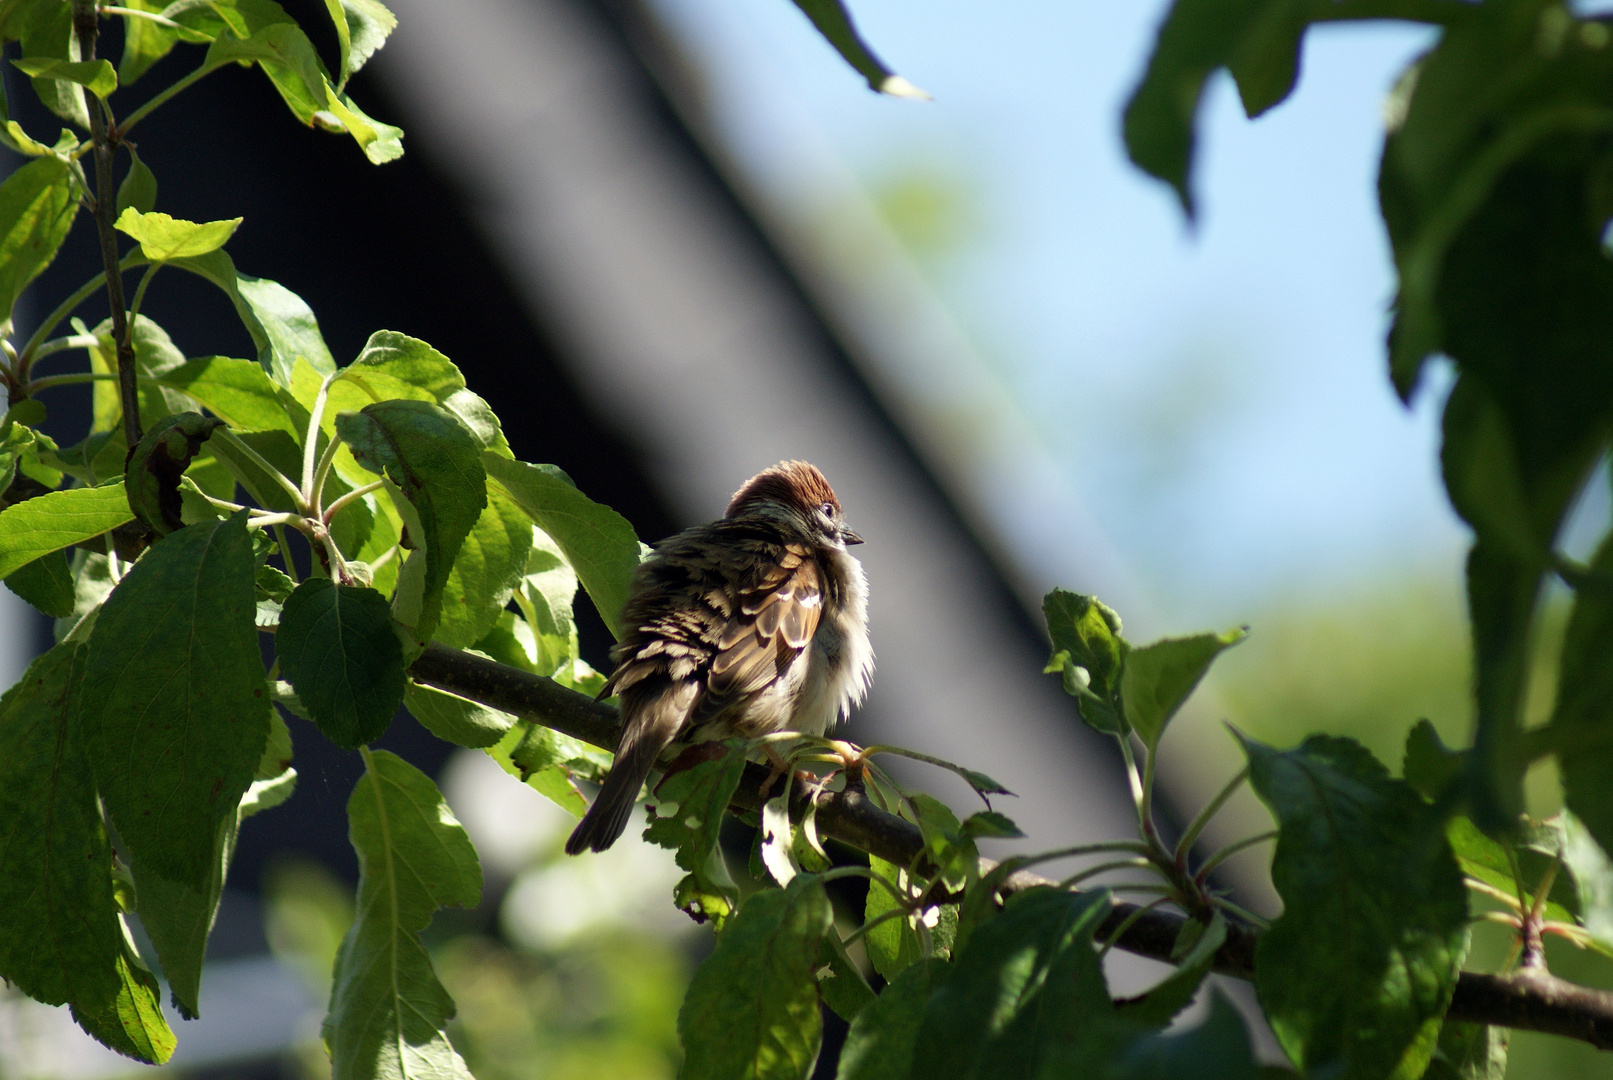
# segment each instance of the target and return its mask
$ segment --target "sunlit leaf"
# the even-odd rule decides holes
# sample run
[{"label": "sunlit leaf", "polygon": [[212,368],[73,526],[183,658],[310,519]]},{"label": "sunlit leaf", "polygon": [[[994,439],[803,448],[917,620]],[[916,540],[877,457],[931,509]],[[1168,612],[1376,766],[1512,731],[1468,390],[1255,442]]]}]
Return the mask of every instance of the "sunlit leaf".
[{"label": "sunlit leaf", "polygon": [[121,479],[115,483],[96,488],[73,488],[52,492],[8,506],[0,514],[0,577],[6,577],[24,565],[45,554],[98,536],[134,519]]},{"label": "sunlit leaf", "polygon": [[53,261],[74,220],[78,208],[70,166],[58,157],[42,157],[13,170],[0,185],[0,323],[11,318],[14,305],[22,290]]},{"label": "sunlit leaf", "polygon": [[118,84],[118,77],[110,62],[104,59],[89,61],[72,61],[39,57],[27,57],[13,61],[13,66],[32,77],[63,81],[83,86],[102,98],[109,96]]},{"label": "sunlit leaf", "polygon": [[429,638],[439,622],[444,587],[463,543],[488,504],[486,478],[478,449],[471,435],[452,414],[430,402],[406,400],[380,401],[357,413],[341,413],[335,426],[361,464],[377,473],[384,473],[407,500],[409,509],[418,516],[418,528],[410,530],[416,547],[409,560],[423,571],[414,622],[401,615],[421,642]]},{"label": "sunlit leaf", "polygon": [[489,475],[501,483],[517,504],[559,545],[613,636],[621,637],[621,615],[631,590],[632,577],[640,558],[638,540],[630,524],[619,514],[582,494],[557,468],[504,459],[490,452],[483,452],[483,462]]},{"label": "sunlit leaf", "polygon": [[131,205],[121,213],[115,224],[116,228],[135,239],[140,245],[145,256],[154,262],[162,262],[170,259],[202,256],[222,247],[230,238],[243,219],[237,218],[201,223],[187,221],[156,212],[143,213]]},{"label": "sunlit leaf", "polygon": [[1218,655],[1247,637],[1247,629],[1239,628],[1219,634],[1209,633],[1182,638],[1168,638],[1131,650],[1127,656],[1120,683],[1125,715],[1130,726],[1150,748],[1157,746],[1170,720],[1190,695]]}]

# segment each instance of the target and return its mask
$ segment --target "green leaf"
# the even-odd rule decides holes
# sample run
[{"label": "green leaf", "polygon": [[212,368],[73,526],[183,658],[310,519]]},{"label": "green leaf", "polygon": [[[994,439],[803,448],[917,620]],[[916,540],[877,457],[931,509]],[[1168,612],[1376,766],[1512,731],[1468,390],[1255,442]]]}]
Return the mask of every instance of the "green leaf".
[{"label": "green leaf", "polygon": [[1107,698],[1114,692],[1129,645],[1121,635],[1121,620],[1117,613],[1094,597],[1056,589],[1047,594],[1043,602],[1044,617],[1054,650],[1067,652],[1072,662],[1089,672],[1092,691]]},{"label": "green leaf", "polygon": [[281,386],[290,387],[296,362],[300,360],[321,376],[335,371],[336,365],[321,335],[313,312],[301,298],[277,282],[239,274],[227,253],[219,250],[198,257],[176,258],[170,264],[187,270],[212,282],[228,295],[258,350],[258,360],[268,374]]},{"label": "green leaf", "polygon": [[84,693],[84,722],[90,756],[104,802],[134,860],[178,882],[202,888],[210,877],[220,825],[235,809],[250,784],[269,732],[269,698],[254,623],[252,546],[243,510],[226,519],[189,526],[159,540],[125,575],[101,608],[91,637]]},{"label": "green leaf", "polygon": [[131,206],[122,211],[114,226],[138,242],[145,256],[153,262],[164,262],[177,258],[192,258],[205,255],[224,246],[243,219],[238,218],[201,223],[191,222],[158,212],[143,213]]},{"label": "green leaf", "polygon": [[1495,398],[1479,382],[1461,379],[1449,397],[1443,417],[1443,438],[1441,461],[1444,482],[1453,507],[1484,538],[1517,559],[1541,561],[1551,542],[1551,535],[1541,535],[1532,527],[1528,488],[1517,459],[1517,451],[1507,417]]},{"label": "green leaf", "polygon": [[794,835],[789,816],[786,797],[782,793],[768,800],[761,809],[760,820],[759,849],[760,859],[768,874],[781,886],[787,886],[800,871],[793,854]]},{"label": "green leaf", "polygon": [[[1506,848],[1484,834],[1466,816],[1456,816],[1447,825],[1447,836],[1462,872],[1513,896],[1518,895],[1519,889]],[[1509,840],[1524,880],[1523,894],[1532,900],[1538,885],[1564,848],[1564,828],[1562,822],[1548,822],[1519,828]],[[1546,918],[1572,924],[1580,921],[1581,906],[1574,873],[1566,870],[1556,875],[1544,911]]]},{"label": "green leaf", "polygon": [[91,539],[134,519],[121,480],[100,488],[75,488],[51,492],[12,505],[0,512],[0,577],[7,577],[21,567],[45,554]]},{"label": "green leaf", "polygon": [[1467,564],[1468,604],[1473,636],[1474,692],[1477,717],[1465,784],[1469,813],[1480,828],[1496,833],[1511,828],[1525,809],[1523,782],[1530,759],[1524,748],[1523,705],[1530,670],[1533,614],[1544,577],[1540,565],[1517,560],[1482,540],[1471,548]]},{"label": "green leaf", "polygon": [[140,518],[162,535],[182,527],[179,482],[191,461],[199,452],[202,444],[223,421],[213,418],[207,418],[196,412],[185,412],[166,417],[148,430],[129,457],[125,474],[125,488],[130,506]]},{"label": "green leaf", "polygon": [[1247,637],[1247,628],[1238,628],[1220,634],[1206,633],[1184,638],[1169,638],[1129,651],[1121,678],[1121,695],[1127,721],[1149,747],[1157,747],[1169,721],[1189,696],[1220,653]]},{"label": "green leaf", "polygon": [[404,653],[386,599],[373,589],[336,584],[325,578],[309,578],[300,584],[283,606],[275,644],[283,676],[292,686],[308,714],[331,741],[347,749],[370,743],[385,732],[405,695]]},{"label": "green leaf", "polygon": [[1408,733],[1403,759],[1402,772],[1407,782],[1427,799],[1436,800],[1465,772],[1467,752],[1448,749],[1429,720],[1423,718]]},{"label": "green leaf", "polygon": [[[154,64],[165,56],[179,39],[179,32],[149,19],[125,14],[124,19],[123,51],[118,66],[118,77],[121,84],[127,86],[133,83]],[[121,6],[139,11],[160,12],[165,5],[148,0],[125,0]],[[124,206],[120,197],[118,210]],[[149,211],[149,205],[138,208]]]},{"label": "green leaf", "polygon": [[439,623],[444,587],[464,541],[488,504],[486,477],[474,439],[452,414],[429,401],[391,400],[368,405],[362,412],[339,414],[335,425],[357,460],[372,472],[383,473],[401,492],[418,518],[419,529],[409,531],[415,546],[408,563],[423,565],[418,615],[412,620],[399,613],[419,641],[428,640]]},{"label": "green leaf", "polygon": [[474,846],[430,778],[387,751],[366,751],[366,769],[348,802],[350,838],[360,861],[357,916],[339,948],[323,1035],[331,1056],[333,1080],[375,1080],[402,1075],[470,1080],[471,1074],[442,1029],[455,1012],[453,1001],[437,979],[420,937],[437,908],[451,905],[471,907],[480,899],[482,878]]},{"label": "green leaf", "polygon": [[1114,1013],[1091,938],[1110,909],[1107,893],[1075,893],[1042,886],[1014,896],[1001,913],[975,929],[953,961],[951,973],[933,992],[914,1047],[912,1070],[913,1077],[1017,1079],[1037,1077],[1044,1064],[1060,1059],[1087,1029],[1108,1025]]},{"label": "green leaf", "polygon": [[[219,459],[227,462],[229,468],[259,507],[276,512],[297,512],[291,492],[271,477],[270,473],[234,445],[236,441],[243,443],[287,479],[300,474],[302,455],[295,439],[285,430],[233,433],[234,437],[214,441],[209,448]],[[327,483],[326,493],[328,501],[333,488],[347,489],[338,479]],[[333,538],[339,538],[341,516],[332,525]]]},{"label": "green leaf", "polygon": [[862,1010],[852,1022],[841,1052],[837,1080],[881,1080],[910,1077],[915,1044],[932,991],[947,977],[948,962],[933,957],[908,967],[887,986],[874,1002]]},{"label": "green leaf", "polygon": [[1093,597],[1054,589],[1044,598],[1043,611],[1054,653],[1043,673],[1061,673],[1065,691],[1076,698],[1083,721],[1096,730],[1111,734],[1124,732],[1124,722],[1116,702],[1120,671],[1131,645],[1120,635],[1121,621],[1113,610]]},{"label": "green leaf", "polygon": [[58,551],[46,554],[22,566],[4,578],[5,585],[14,593],[45,614],[59,619],[72,615],[75,604],[74,581],[65,555]]},{"label": "green leaf", "polygon": [[72,225],[78,207],[70,166],[56,157],[42,157],[15,169],[0,185],[0,323],[10,319],[18,296],[53,260]]},{"label": "green leaf", "polygon": [[509,732],[516,722],[515,717],[477,702],[409,681],[404,693],[403,703],[410,713],[437,737],[458,745],[473,748],[486,748],[496,745]]},{"label": "green leaf", "polygon": [[[1613,729],[1613,670],[1607,659],[1613,647],[1613,596],[1599,588],[1580,588],[1576,597],[1562,648],[1556,703],[1550,726],[1560,748],[1557,758],[1566,803],[1604,850],[1613,848],[1613,740],[1607,736]],[[1613,564],[1613,539],[1604,542],[1593,563],[1593,571],[1605,575]],[[6,517],[0,513],[0,526]]]},{"label": "green leaf", "polygon": [[462,544],[444,588],[441,619],[433,637],[451,648],[468,648],[490,631],[524,577],[533,539],[533,531],[530,520],[500,486],[489,486],[487,505]]},{"label": "green leaf", "polygon": [[185,394],[240,432],[282,430],[300,439],[303,433],[292,421],[278,389],[260,365],[254,361],[215,356],[191,360],[180,366],[153,376],[159,385]]},{"label": "green leaf", "polygon": [[322,85],[327,97],[324,115],[331,117],[353,137],[372,164],[383,164],[403,156],[403,131],[398,127],[378,121],[366,114],[349,95],[339,93],[327,78]]},{"label": "green leaf", "polygon": [[[918,821],[929,858],[950,888],[956,889],[963,888],[971,875],[977,872],[979,855],[971,836],[964,833],[958,820],[950,808],[928,794],[914,794],[909,801],[918,812]],[[901,808],[904,816],[909,816],[910,812],[905,804]]]},{"label": "green leaf", "polygon": [[563,552],[547,534],[533,526],[533,542],[525,574],[516,596],[534,638],[534,669],[537,674],[551,675],[578,655],[578,641],[573,605],[579,582],[576,573],[566,561]]},{"label": "green leaf", "polygon": [[[820,944],[818,960],[818,990],[825,1004],[849,1024],[865,1008],[876,1002],[878,998],[859,969],[842,947],[837,949],[829,933],[825,935]],[[826,859],[822,869],[829,868]]]},{"label": "green leaf", "polygon": [[[134,150],[130,148],[130,167],[117,191],[116,210],[120,215],[129,209],[141,213],[150,213],[155,205],[158,189],[156,178]],[[125,59],[129,55],[126,46]]]},{"label": "green leaf", "polygon": [[[137,315],[133,321],[132,338],[136,370],[139,376],[157,376],[184,365],[185,358],[162,328],[144,315]],[[92,390],[94,417],[92,430],[116,432],[118,444],[109,448],[118,472],[122,472],[122,405],[116,380],[96,381]],[[182,395],[143,378],[138,381],[137,394],[143,426],[148,426],[187,408],[189,404]],[[117,374],[117,347],[113,337],[111,321],[107,318],[90,331],[98,344],[87,350],[93,372],[105,374]],[[97,469],[105,462],[96,458]]]},{"label": "green leaf", "polygon": [[[1590,934],[1597,949],[1605,955],[1613,955],[1613,863],[1582,822],[1566,810],[1560,815],[1557,823],[1561,832],[1561,855],[1567,875],[1572,878],[1577,904],[1572,906],[1573,913]],[[1554,886],[1552,896],[1558,895]]]},{"label": "green leaf", "polygon": [[621,615],[631,591],[632,576],[640,560],[639,542],[630,524],[618,513],[589,499],[574,487],[566,476],[554,467],[508,460],[484,451],[483,462],[489,475],[500,483],[532,520],[559,545],[614,637],[621,638]]},{"label": "green leaf", "polygon": [[1189,1077],[1195,1080],[1255,1080],[1259,1075],[1246,1028],[1238,1011],[1219,990],[1210,993],[1210,1013],[1204,1022],[1186,1031],[1148,1035],[1134,1042],[1121,1053],[1108,1074],[1118,1080],[1172,1080]]},{"label": "green leaf", "polygon": [[71,564],[74,575],[74,611],[68,616],[55,621],[54,636],[58,642],[62,641],[91,613],[97,610],[114,586],[110,571],[110,565],[106,555],[81,549],[73,554]]},{"label": "green leaf", "polygon": [[[665,778],[652,796],[658,814],[643,833],[645,840],[676,852],[677,865],[690,873],[701,897],[720,896],[731,906],[739,894],[728,872],[718,841],[722,819],[743,774],[744,754],[732,745],[725,756],[701,763]],[[683,908],[700,922],[710,911],[693,911]]]},{"label": "green leaf", "polygon": [[141,963],[131,947],[126,944],[114,964],[120,987],[111,1001],[75,1002],[71,1010],[73,1018],[88,1033],[109,1048],[136,1060],[152,1064],[166,1064],[178,1044],[163,1015],[160,1005],[160,990],[156,979]]},{"label": "green leaf", "polygon": [[823,886],[815,877],[802,876],[785,889],[754,892],[718,936],[716,950],[697,968],[679,1013],[679,1034],[686,1056],[678,1076],[695,1080],[795,1080],[806,1076],[819,1051],[821,1027],[815,969],[821,940],[832,924],[833,912]]},{"label": "green leaf", "polygon": [[1305,22],[1304,0],[1176,0],[1161,26],[1144,77],[1126,106],[1124,121],[1125,142],[1132,161],[1142,170],[1173,185],[1189,218],[1196,212],[1190,183],[1195,143],[1195,121],[1204,86],[1215,70],[1229,66],[1236,77],[1246,111],[1252,117],[1280,102],[1292,88],[1297,74],[1299,45]]},{"label": "green leaf", "polygon": [[268,27],[280,24],[296,26],[294,21],[275,0],[173,0],[163,11],[167,17],[181,25],[184,40],[199,43],[212,41],[226,33],[245,39]]},{"label": "green leaf", "polygon": [[0,859],[9,870],[0,880],[0,976],[33,998],[51,1004],[72,1003],[74,1019],[102,1044],[138,1060],[159,1064],[169,1059],[176,1043],[159,1009],[156,982],[134,956],[119,918],[113,887],[114,864],[79,732],[78,704],[85,659],[85,643],[77,639],[60,644],[33,662],[21,680],[0,699],[0,816],[11,825],[0,840]]},{"label": "green leaf", "polygon": [[[1605,151],[1596,132],[1605,129],[1611,59],[1576,30],[1586,25],[1533,5],[1480,6],[1447,26],[1437,46],[1420,59],[1398,90],[1400,118],[1385,145],[1379,181],[1380,199],[1401,279],[1391,339],[1391,372],[1400,394],[1409,398],[1427,356],[1442,351],[1464,364],[1472,360],[1511,410],[1540,417],[1541,398],[1557,398],[1563,407],[1550,425],[1523,424],[1543,443],[1575,441],[1586,417],[1605,408],[1606,378],[1538,377],[1589,361],[1605,364],[1607,348],[1591,331],[1608,324],[1609,315],[1597,309],[1613,285],[1598,265],[1602,221],[1597,177]],[[1548,461],[1525,450],[1524,460]]]},{"label": "green leaf", "polygon": [[1391,346],[1391,373],[1402,396],[1411,395],[1427,356],[1444,352],[1460,373],[1447,405],[1442,463],[1452,502],[1478,533],[1469,565],[1469,599],[1474,625],[1477,720],[1468,783],[1471,812],[1481,829],[1505,830],[1523,809],[1522,775],[1529,761],[1520,730],[1530,642],[1547,551],[1594,463],[1604,454],[1613,403],[1613,271],[1605,252],[1607,150],[1602,139],[1613,98],[1613,58],[1595,44],[1605,27],[1576,20],[1564,10],[1526,5],[1480,5],[1450,25],[1398,94],[1403,120],[1386,143],[1378,188],[1401,279]]},{"label": "green leaf", "polygon": [[[896,916],[886,920],[864,934],[864,945],[870,964],[881,977],[891,981],[913,964],[924,957],[911,916]],[[865,900],[863,922],[867,924],[901,905],[884,885],[871,881]],[[870,869],[901,889],[909,889],[906,869],[871,855]]]},{"label": "green leaf", "polygon": [[83,86],[103,99],[109,96],[118,86],[117,74],[110,62],[104,59],[89,61],[73,61],[39,57],[28,57],[13,61],[13,66],[32,77],[63,81]]},{"label": "green leaf", "polygon": [[133,870],[141,924],[154,945],[173,1000],[185,1020],[198,1018],[200,983],[208,936],[214,923],[238,832],[240,815],[238,810],[225,815],[214,838],[214,851],[206,880],[200,885],[175,881],[136,860]]},{"label": "green leaf", "polygon": [[990,810],[977,812],[961,822],[960,831],[964,837],[973,838],[985,837],[990,838],[1020,838],[1026,836],[1012,820],[1000,813]]},{"label": "green leaf", "polygon": [[[65,61],[76,61],[80,59],[79,45],[72,22],[71,4],[46,2],[35,5],[24,20],[20,36],[23,57],[53,58]],[[43,105],[60,118],[87,130],[89,126],[89,117],[82,88],[74,83],[35,77],[30,83]]]},{"label": "green leaf", "polygon": [[[258,64],[296,117],[304,124],[313,125],[325,99],[322,86],[325,78],[324,67],[306,34],[293,22],[283,19],[253,27],[233,26],[228,33],[220,33],[209,47],[203,66],[210,70],[232,62]],[[248,30],[249,34],[237,36],[241,30]]]},{"label": "green leaf", "polygon": [[891,70],[874,54],[858,33],[845,6],[838,0],[795,0],[796,6],[803,11],[822,35],[852,68],[864,77],[872,90],[893,96],[928,100],[931,96]]},{"label": "green leaf", "polygon": [[1435,1052],[1423,1080],[1505,1080],[1508,1053],[1508,1031],[1503,1028],[1448,1020],[1442,1027]]},{"label": "green leaf", "polygon": [[[329,130],[348,130],[374,164],[392,160],[402,155],[401,129],[372,120],[330,81],[318,54],[304,32],[292,22],[278,22],[261,27],[244,39],[231,34],[220,34],[210,47],[203,66],[209,70],[230,62],[257,63],[275,86],[284,101],[301,122]],[[351,38],[347,57],[351,60]]]},{"label": "green leaf", "polygon": [[[572,778],[580,777],[596,783],[602,782],[611,762],[611,755],[602,750],[529,721],[517,721],[487,753],[504,769],[576,817],[581,817],[586,811],[588,804]],[[729,908],[727,900],[721,900],[721,915],[725,916]]]},{"label": "green leaf", "polygon": [[328,401],[332,416],[338,411],[357,410],[372,402],[397,398],[433,401],[457,416],[483,448],[511,457],[500,423],[484,399],[467,389],[462,372],[447,357],[423,341],[390,330],[374,332],[354,362],[342,370],[341,377],[330,385]]},{"label": "green leaf", "polygon": [[264,780],[255,780],[243,798],[240,808],[240,816],[244,819],[263,811],[279,806],[289,799],[295,792],[298,775],[295,769],[288,769],[278,776]]},{"label": "green leaf", "polygon": [[69,640],[33,661],[19,682],[0,697],[0,819],[10,824],[0,835],[0,859],[8,869],[0,878],[0,976],[30,997],[53,1006],[76,1000],[110,1003],[120,987],[113,960],[121,954],[122,940],[112,893],[112,854],[102,823],[93,780],[78,736],[75,694],[84,664],[82,643]]},{"label": "green leaf", "polygon": [[1405,782],[1393,779],[1371,754],[1351,740],[1314,735],[1293,751],[1279,752],[1244,737],[1254,789],[1278,817],[1281,829],[1271,873],[1285,909],[1256,947],[1256,984],[1265,1012],[1286,1052],[1308,1074],[1415,1080],[1427,1066],[1466,949],[1466,893],[1438,814]]},{"label": "green leaf", "polygon": [[377,0],[325,0],[338,36],[340,85],[344,85],[350,76],[361,68],[374,53],[380,49],[397,24],[396,16]]},{"label": "green leaf", "polygon": [[1191,1003],[1213,966],[1215,955],[1227,938],[1226,919],[1217,911],[1173,972],[1142,996],[1119,1007],[1118,1012],[1123,1020],[1148,1028],[1162,1028]]},{"label": "green leaf", "polygon": [[290,771],[293,750],[290,731],[278,712],[270,710],[270,733],[257,767],[254,783],[274,779]]}]

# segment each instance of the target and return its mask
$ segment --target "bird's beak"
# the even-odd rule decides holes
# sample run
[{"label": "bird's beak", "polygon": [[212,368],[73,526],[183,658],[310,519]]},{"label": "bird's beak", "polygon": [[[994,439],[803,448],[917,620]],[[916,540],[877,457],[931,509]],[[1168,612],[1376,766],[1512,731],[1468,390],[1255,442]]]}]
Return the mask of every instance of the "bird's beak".
[{"label": "bird's beak", "polygon": [[864,539],[848,528],[843,528],[840,535],[843,543],[848,546],[860,544],[864,543]]}]

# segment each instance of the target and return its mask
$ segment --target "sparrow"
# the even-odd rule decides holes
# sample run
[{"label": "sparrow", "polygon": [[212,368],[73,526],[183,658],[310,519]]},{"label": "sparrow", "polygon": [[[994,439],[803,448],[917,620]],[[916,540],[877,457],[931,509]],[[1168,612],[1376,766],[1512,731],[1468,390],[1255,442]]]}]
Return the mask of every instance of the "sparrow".
[{"label": "sparrow", "polygon": [[722,519],[691,528],[664,541],[639,565],[622,620],[624,634],[611,653],[614,668],[599,696],[617,695],[623,723],[614,761],[600,792],[565,844],[567,854],[605,850],[621,835],[645,779],[669,744],[792,731],[821,736],[864,699],[874,662],[867,629],[867,582],[861,563],[846,550],[863,540],[846,525],[840,503],[820,470],[805,461],[783,461],[755,475],[735,492]]}]

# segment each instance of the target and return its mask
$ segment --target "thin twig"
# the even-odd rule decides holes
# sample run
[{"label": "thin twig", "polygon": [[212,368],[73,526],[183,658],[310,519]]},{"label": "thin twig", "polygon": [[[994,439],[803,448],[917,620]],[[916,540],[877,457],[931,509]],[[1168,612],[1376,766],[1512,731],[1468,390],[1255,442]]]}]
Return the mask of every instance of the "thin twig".
[{"label": "thin twig", "polygon": [[119,137],[125,136],[136,124],[180,92],[217,68],[213,66],[208,66],[205,62],[202,66],[171,85],[146,102],[129,115],[118,129]]},{"label": "thin twig", "polygon": [[1267,832],[1248,837],[1228,845],[1211,855],[1194,875],[1195,884],[1203,884],[1217,867],[1231,857],[1248,848],[1277,838],[1278,833],[1275,829]]},{"label": "thin twig", "polygon": [[1210,821],[1247,780],[1250,772],[1247,764],[1237,775],[1232,778],[1210,802],[1197,814],[1179,840],[1174,853],[1178,866],[1185,869],[1187,856],[1191,851],[1198,838]]},{"label": "thin twig", "polygon": [[[328,508],[319,516],[327,526],[341,510],[350,504],[379,489],[383,486],[383,481],[378,480],[371,483],[352,490],[334,500]],[[317,503],[315,513],[318,514]]]},{"label": "thin twig", "polygon": [[[620,719],[615,708],[542,677],[474,655],[430,644],[411,667],[412,678],[608,749],[615,747]],[[1555,1034],[1613,1051],[1613,992],[1582,986],[1537,970],[1498,975],[1462,972],[1446,1015],[1455,1020]],[[919,827],[875,806],[858,784],[824,794],[818,804],[819,833],[903,866],[924,846]],[[1105,939],[1130,920],[1115,946],[1135,954],[1168,961],[1187,916],[1159,909],[1138,915],[1138,905],[1117,901],[1094,935]],[[1228,920],[1228,938],[1215,955],[1215,971],[1245,980],[1252,978],[1258,932],[1242,921]],[[732,805],[749,810],[760,809],[759,790],[769,771],[760,765],[748,765]],[[1023,870],[1009,876],[1001,889],[1007,894],[1054,883]],[[983,875],[996,864],[982,859]],[[1234,910],[1235,906],[1220,900],[1218,906]]]},{"label": "thin twig", "polygon": [[172,29],[183,29],[181,24],[156,12],[150,12],[132,8],[110,5],[102,5],[99,9],[100,13],[106,15],[115,15],[142,18]]},{"label": "thin twig", "polygon": [[[110,306],[125,440],[131,451],[139,442],[142,435],[138,401],[136,360],[126,310],[114,225],[115,204],[112,170],[115,145],[109,137],[105,104],[99,97],[86,89],[84,93],[89,118],[95,165],[95,187],[93,208]],[[95,60],[99,18],[94,0],[73,0],[73,24],[79,45],[80,60],[85,63]]]},{"label": "thin twig", "polygon": [[213,433],[214,437],[223,437],[230,445],[252,461],[289,494],[300,513],[306,514],[309,510],[300,491],[295,484],[257,451],[238,437],[228,426],[220,425]]}]

